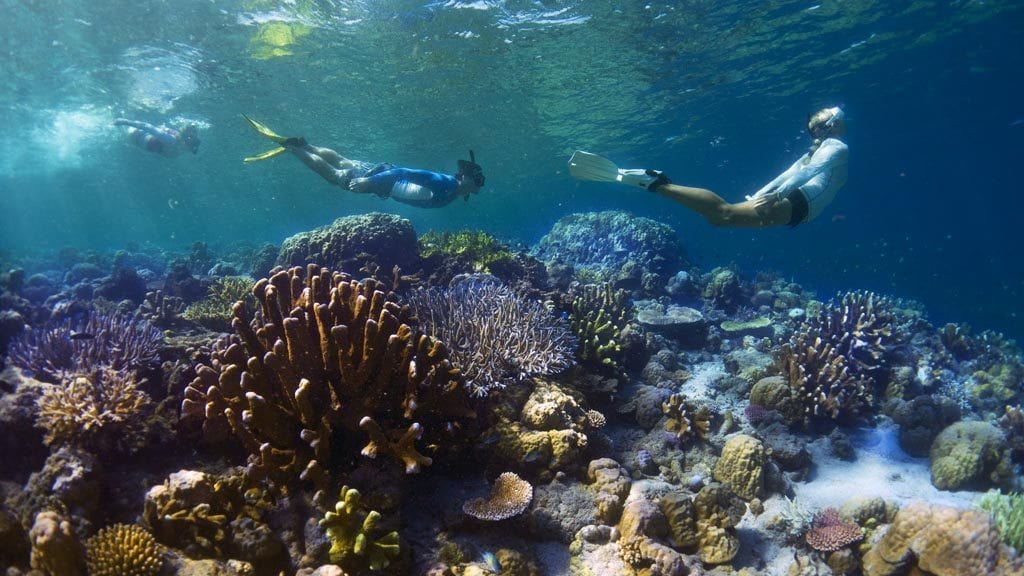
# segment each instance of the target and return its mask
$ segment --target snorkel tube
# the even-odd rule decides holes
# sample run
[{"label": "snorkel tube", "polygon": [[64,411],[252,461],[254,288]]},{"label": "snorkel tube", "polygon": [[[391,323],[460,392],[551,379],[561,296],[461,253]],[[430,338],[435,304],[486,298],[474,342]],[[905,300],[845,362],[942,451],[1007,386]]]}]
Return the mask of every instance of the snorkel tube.
[{"label": "snorkel tube", "polygon": [[482,188],[486,180],[481,166],[476,163],[474,151],[469,149],[470,160],[459,160],[458,163],[459,170],[456,176],[463,178],[469,178],[475,184],[477,188]]}]

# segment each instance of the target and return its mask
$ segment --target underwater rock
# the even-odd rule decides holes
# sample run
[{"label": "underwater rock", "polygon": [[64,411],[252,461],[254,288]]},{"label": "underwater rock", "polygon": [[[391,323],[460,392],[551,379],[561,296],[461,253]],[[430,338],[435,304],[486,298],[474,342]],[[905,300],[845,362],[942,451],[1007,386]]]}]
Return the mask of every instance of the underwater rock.
[{"label": "underwater rock", "polygon": [[0,469],[0,479],[18,478],[19,482],[32,471],[40,469],[47,455],[47,451],[43,444],[43,432],[35,426],[37,402],[45,387],[43,383],[23,375],[20,370],[9,366],[0,373],[0,430],[5,431],[0,436],[0,454],[3,454],[3,465]]},{"label": "underwater rock", "polygon": [[30,558],[30,548],[28,535],[16,516],[0,504],[0,566],[8,567],[17,566],[27,566]]},{"label": "underwater rock", "polygon": [[110,275],[101,280],[96,289],[96,295],[115,302],[128,299],[137,305],[143,301],[147,291],[146,283],[139,275],[134,268],[119,267],[114,269]]},{"label": "underwater rock", "polygon": [[955,423],[944,429],[936,438],[930,450],[932,484],[942,490],[985,489],[993,486],[1011,488],[1014,475],[1006,439],[1001,430],[989,423],[977,421],[965,421]]},{"label": "underwater rock", "polygon": [[677,341],[682,347],[695,348],[702,346],[706,340],[708,324],[699,310],[683,306],[671,305],[664,307],[655,303],[649,303],[641,308],[641,304],[637,303],[638,310],[637,319],[645,328],[664,335]]},{"label": "underwater rock", "polygon": [[578,482],[566,484],[554,482],[547,485],[539,485],[534,488],[533,503],[527,513],[526,522],[530,535],[543,540],[555,540],[568,544],[582,527],[595,523],[596,494]]},{"label": "underwater rock", "polygon": [[96,457],[88,453],[68,448],[62,448],[49,455],[42,469],[31,475],[23,490],[16,497],[23,523],[34,514],[51,507],[54,500],[58,500],[62,508],[77,521],[79,519],[92,519],[99,509],[103,470]]},{"label": "underwater rock", "polygon": [[663,416],[662,405],[672,394],[671,390],[650,386],[641,385],[636,387],[631,399],[619,407],[618,414],[632,415],[640,426],[647,431],[657,426]]},{"label": "underwater rock", "polygon": [[960,408],[952,399],[939,395],[922,395],[908,401],[896,400],[888,411],[899,428],[898,438],[900,447],[908,454],[915,457],[927,457],[934,440],[942,430],[960,419]]},{"label": "underwater rock", "polygon": [[377,266],[385,278],[391,278],[393,266],[398,266],[402,271],[412,272],[420,268],[416,234],[409,220],[395,215],[375,212],[367,214],[348,216],[339,218],[329,225],[291,236],[284,241],[277,259],[277,264],[285,267],[302,266],[312,263],[359,277],[367,275],[367,267]]},{"label": "underwater rock", "polygon": [[778,412],[789,423],[800,421],[802,414],[802,410],[799,400],[794,396],[794,392],[787,381],[780,375],[763,378],[755,383],[750,392],[750,403]]}]

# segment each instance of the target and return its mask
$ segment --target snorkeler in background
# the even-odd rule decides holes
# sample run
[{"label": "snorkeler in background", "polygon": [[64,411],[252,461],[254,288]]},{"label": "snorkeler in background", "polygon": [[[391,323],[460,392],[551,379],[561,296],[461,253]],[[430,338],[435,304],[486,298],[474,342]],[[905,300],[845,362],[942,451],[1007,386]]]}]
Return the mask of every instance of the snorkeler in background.
[{"label": "snorkeler in background", "polygon": [[117,126],[127,126],[129,139],[132,144],[147,151],[167,157],[174,157],[186,150],[196,154],[200,144],[197,125],[191,123],[185,124],[180,130],[163,125],[157,126],[144,122],[119,118],[114,120],[113,124]]},{"label": "snorkeler in background", "polygon": [[383,198],[390,198],[409,205],[426,208],[436,208],[446,206],[459,197],[468,200],[470,194],[475,194],[484,186],[485,176],[471,149],[470,160],[458,160],[459,170],[454,176],[431,171],[396,167],[389,164],[374,164],[353,160],[343,157],[333,150],[308,144],[304,138],[298,137],[289,138],[280,136],[263,124],[243,115],[252,128],[265,137],[277,143],[278,147],[252,157],[245,158],[244,162],[249,163],[269,159],[287,151],[298,157],[303,163],[330,183],[357,193],[372,193]]},{"label": "snorkeler in background", "polygon": [[838,106],[821,110],[809,117],[807,128],[813,140],[811,149],[780,175],[742,202],[729,203],[710,190],[673,184],[661,171],[637,169],[620,169],[611,161],[599,156],[581,151],[575,152],[569,163],[570,173],[577,179],[615,182],[641,187],[678,202],[698,213],[714,226],[759,228],[783,225],[793,227],[816,218],[832,201],[847,179],[848,146],[838,138],[844,133],[844,113]]}]

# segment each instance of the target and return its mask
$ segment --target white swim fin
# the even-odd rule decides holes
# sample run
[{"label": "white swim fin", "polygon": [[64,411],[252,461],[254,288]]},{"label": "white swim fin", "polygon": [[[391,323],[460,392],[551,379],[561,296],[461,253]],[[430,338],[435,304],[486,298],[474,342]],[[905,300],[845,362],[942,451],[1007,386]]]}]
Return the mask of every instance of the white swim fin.
[{"label": "white swim fin", "polygon": [[581,180],[605,182],[613,182],[651,190],[660,185],[670,183],[670,180],[659,171],[639,169],[621,169],[611,160],[595,154],[583,151],[576,150],[569,161],[569,172],[575,178]]}]

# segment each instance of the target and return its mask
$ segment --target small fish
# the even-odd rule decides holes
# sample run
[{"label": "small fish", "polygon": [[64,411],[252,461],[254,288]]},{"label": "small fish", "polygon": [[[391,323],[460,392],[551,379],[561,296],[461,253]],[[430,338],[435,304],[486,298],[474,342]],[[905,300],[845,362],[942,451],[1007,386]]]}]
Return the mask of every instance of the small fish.
[{"label": "small fish", "polygon": [[95,335],[90,333],[84,332],[71,332],[68,336],[70,340],[77,341],[94,339]]},{"label": "small fish", "polygon": [[833,222],[839,221],[843,221],[847,219],[847,216],[844,214],[838,213],[840,214],[835,214],[831,217]]},{"label": "small fish", "polygon": [[488,552],[484,552],[482,555],[482,560],[488,569],[496,574],[500,573],[502,570],[500,563],[494,553]]}]

